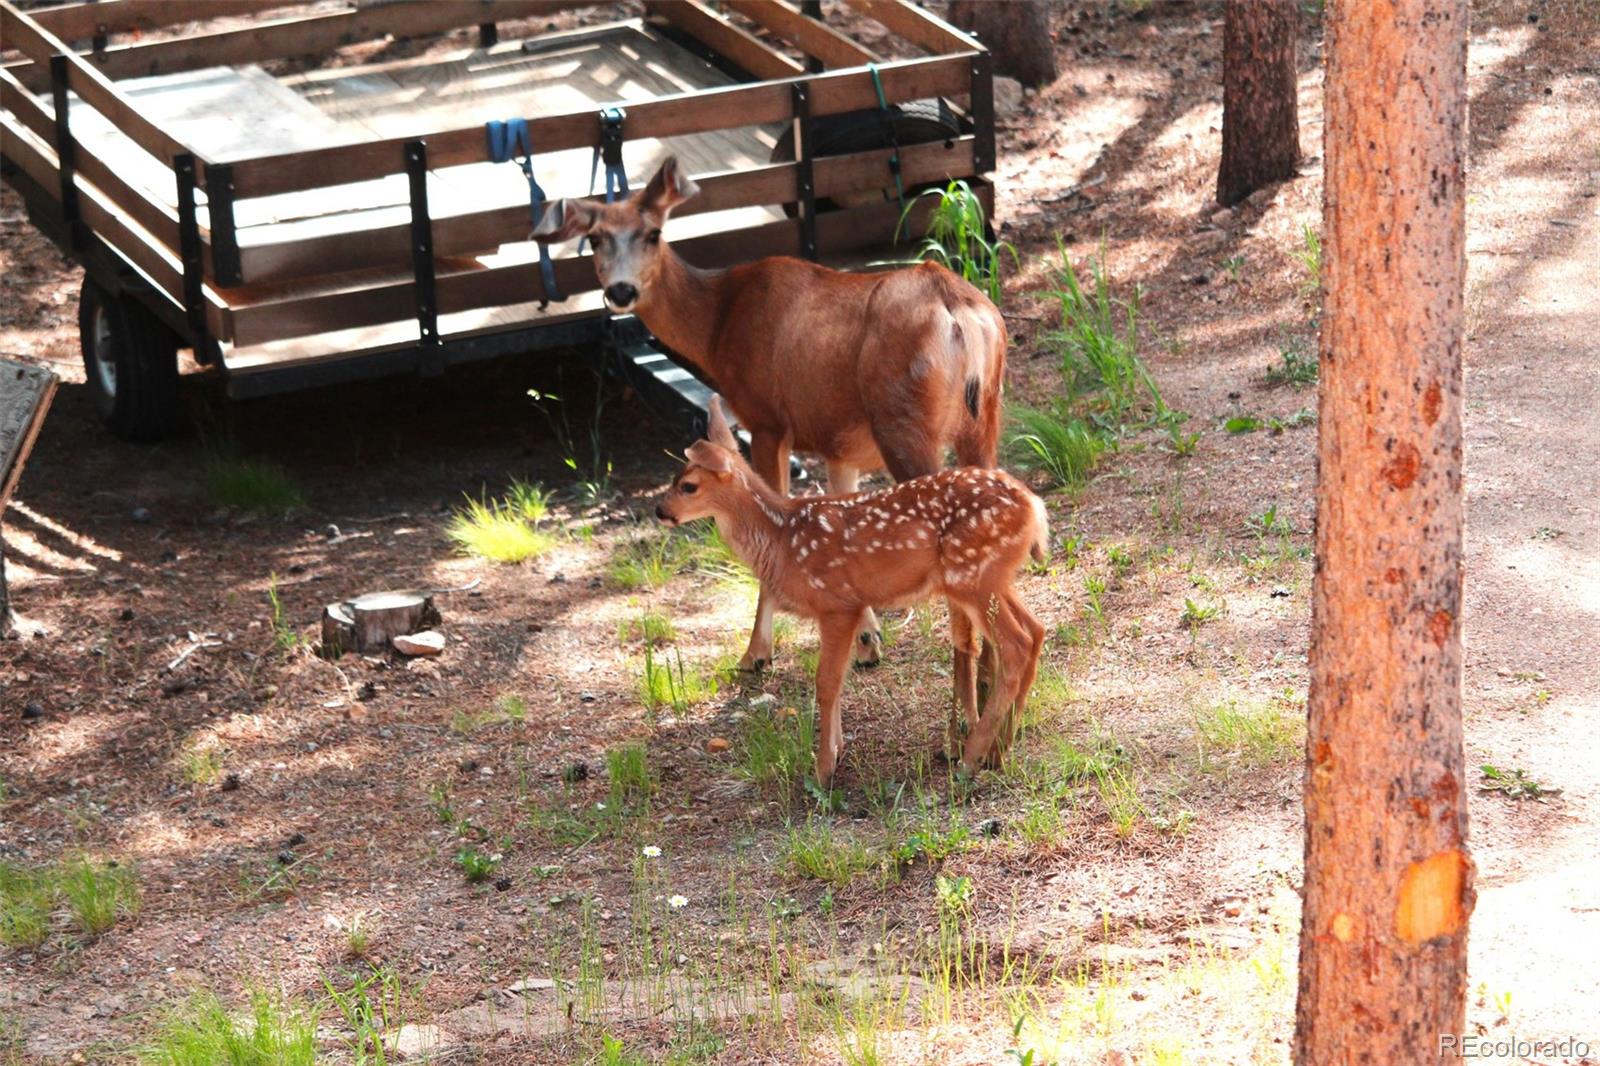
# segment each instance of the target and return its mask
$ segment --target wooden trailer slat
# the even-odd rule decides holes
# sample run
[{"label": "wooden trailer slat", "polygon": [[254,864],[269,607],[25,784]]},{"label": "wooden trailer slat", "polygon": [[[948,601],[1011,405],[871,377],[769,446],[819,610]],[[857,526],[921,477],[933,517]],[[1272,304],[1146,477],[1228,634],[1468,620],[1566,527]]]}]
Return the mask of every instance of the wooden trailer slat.
[{"label": "wooden trailer slat", "polygon": [[646,12],[665,18],[718,54],[725,57],[753,75],[764,80],[793,77],[806,72],[802,65],[772,49],[762,41],[696,0],[646,0]]},{"label": "wooden trailer slat", "polygon": [[[149,198],[145,192],[133,186],[92,150],[79,150],[75,162],[77,171],[100,190],[109,201],[132,217],[136,222],[170,250],[179,246],[178,218],[170,208]],[[23,88],[9,72],[0,69],[0,105],[40,138],[53,146],[56,142],[56,128],[53,114]]]},{"label": "wooden trailer slat", "polygon": [[[787,122],[792,118],[791,80],[685,92],[627,106],[625,133],[629,139],[670,137],[748,125]],[[237,198],[243,199],[379,178],[401,171],[405,138],[394,138],[233,162],[233,182]],[[969,92],[970,63],[965,55],[884,63],[878,70],[889,103]],[[813,115],[818,116],[877,107],[878,101],[871,77],[865,71],[842,71],[811,75]],[[542,153],[598,145],[599,127],[595,112],[588,110],[529,119],[530,136]],[[487,161],[487,146],[482,126],[428,135],[430,166],[437,168]]]},{"label": "wooden trailer slat", "polygon": [[845,0],[850,6],[878,22],[898,36],[936,54],[948,54],[977,51],[983,47],[978,41],[916,5],[898,0]]},{"label": "wooden trailer slat", "polygon": [[98,2],[76,3],[35,10],[30,14],[38,24],[65,41],[87,40],[97,35],[149,30],[218,17],[248,15],[271,9],[295,6],[307,0],[98,0]]},{"label": "wooden trailer slat", "polygon": [[797,47],[807,55],[822,61],[826,66],[835,68],[857,66],[877,61],[877,55],[827,24],[810,17],[784,0],[723,0],[723,6],[752,20]]},{"label": "wooden trailer slat", "polygon": [[[409,254],[410,223],[402,224],[245,247],[240,252],[244,283],[252,285],[401,264]],[[779,163],[694,177],[702,191],[678,210],[676,217],[743,207],[764,206],[797,200],[797,163]],[[530,226],[527,206],[519,205],[485,212],[433,218],[433,238],[436,255],[449,256],[490,251],[500,246],[524,240]],[[894,150],[885,149],[839,156],[819,157],[814,164],[815,195],[826,198],[888,182],[888,162]],[[969,135],[945,142],[908,145],[901,149],[902,178],[909,184],[973,175],[974,138]]]},{"label": "wooden trailer slat", "polygon": [[[413,313],[412,281],[404,280],[342,291],[234,307],[228,316],[234,344],[245,347],[285,338],[407,320]],[[544,290],[537,261],[443,276],[436,280],[436,301],[440,315],[524,302],[541,297]],[[773,254],[793,254],[799,249],[799,220],[782,218],[759,226],[714,233],[673,243],[685,258],[698,265],[718,266]],[[899,203],[892,202],[821,214],[818,219],[818,247],[821,254],[837,253],[889,242],[900,218]],[[590,256],[557,259],[554,264],[559,288],[570,297],[599,288]],[[913,206],[910,226],[922,226],[933,206],[924,200]]]},{"label": "wooden trailer slat", "polygon": [[[289,17],[234,30],[220,31],[191,37],[109,48],[91,56],[97,68],[111,78],[139,77],[223,65],[256,63],[262,60],[323,53],[353,43],[390,34],[403,37],[434,33],[501,19],[536,17],[591,4],[594,0],[428,0],[424,2],[404,2],[328,14]],[[45,74],[34,68],[25,68],[18,73],[25,85]]]},{"label": "wooden trailer slat", "polygon": [[[80,177],[77,181],[79,210],[83,222],[97,238],[139,269],[177,305],[182,306],[183,277],[180,264],[169,251],[151,243],[149,239],[129,226],[114,207],[107,204],[100,191]],[[37,147],[8,116],[0,115],[0,130],[5,133],[5,153],[41,188],[52,191],[60,187],[59,169],[53,151]],[[207,317],[211,329],[218,329],[223,321],[220,308],[208,298]]]},{"label": "wooden trailer slat", "polygon": [[14,7],[10,0],[0,0],[0,37],[33,60],[40,69],[47,67],[52,54],[63,54],[68,58],[68,87],[83,100],[104,115],[133,141],[158,159],[170,165],[172,157],[189,150],[145,117],[115,85],[57,37],[40,27]]}]

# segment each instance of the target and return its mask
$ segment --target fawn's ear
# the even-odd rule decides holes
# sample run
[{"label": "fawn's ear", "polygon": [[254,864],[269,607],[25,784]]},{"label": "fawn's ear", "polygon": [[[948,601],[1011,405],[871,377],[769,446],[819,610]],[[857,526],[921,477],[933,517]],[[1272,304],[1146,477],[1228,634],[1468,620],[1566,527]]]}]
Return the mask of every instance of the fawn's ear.
[{"label": "fawn's ear", "polygon": [[580,200],[560,199],[546,204],[542,216],[530,235],[532,239],[540,242],[561,243],[585,234],[594,224],[596,213],[592,206]]},{"label": "fawn's ear", "polygon": [[725,480],[731,475],[733,468],[733,457],[727,450],[706,439],[696,442],[687,449],[686,456],[690,462],[714,473],[721,479]]},{"label": "fawn's ear", "polygon": [[708,437],[714,443],[731,451],[737,451],[738,446],[719,395],[712,394],[708,406],[709,417],[708,422]]},{"label": "fawn's ear", "polygon": [[640,205],[643,209],[655,212],[665,217],[672,209],[699,193],[699,186],[684,172],[675,156],[668,156],[642,192],[640,198]]}]

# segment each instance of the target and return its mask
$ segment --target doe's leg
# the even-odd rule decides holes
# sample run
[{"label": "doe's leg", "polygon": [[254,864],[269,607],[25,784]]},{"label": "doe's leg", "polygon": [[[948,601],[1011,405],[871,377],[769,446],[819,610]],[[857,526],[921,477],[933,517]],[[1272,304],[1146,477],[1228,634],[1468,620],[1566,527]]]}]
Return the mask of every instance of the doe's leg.
[{"label": "doe's leg", "polygon": [[820,650],[816,678],[816,697],[819,726],[819,747],[816,764],[818,783],[825,788],[831,783],[843,745],[839,701],[843,683],[851,662],[851,650],[860,620],[858,611],[825,616],[819,620]]},{"label": "doe's leg", "polygon": [[[789,491],[789,445],[785,439],[768,434],[751,434],[751,466],[780,495],[787,496]],[[773,653],[773,625],[775,602],[764,584],[760,589],[756,618],[748,646],[739,663],[739,670],[759,673],[771,664]]]},{"label": "doe's leg", "polygon": [[[870,606],[864,614],[862,624],[855,638],[854,661],[857,667],[875,666],[880,662],[882,654],[882,635],[879,623]],[[847,463],[828,461],[827,466],[829,495],[844,495],[858,492],[860,471]]]}]

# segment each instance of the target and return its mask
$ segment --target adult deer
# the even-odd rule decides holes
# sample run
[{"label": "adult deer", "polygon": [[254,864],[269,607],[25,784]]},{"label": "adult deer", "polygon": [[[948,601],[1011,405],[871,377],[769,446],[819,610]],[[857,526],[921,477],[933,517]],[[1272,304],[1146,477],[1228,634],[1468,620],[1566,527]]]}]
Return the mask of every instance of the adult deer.
[{"label": "adult deer", "polygon": [[[942,594],[949,604],[958,681],[948,740],[965,770],[1000,761],[1035,676],[1045,632],[1012,587],[1016,573],[1031,558],[1042,561],[1047,555],[1048,519],[1043,502],[1017,479],[1002,471],[959,467],[908,480],[879,492],[794,498],[777,493],[743,461],[717,398],[712,398],[709,437],[689,447],[686,466],[656,508],[657,517],[671,525],[713,516],[724,538],[757,574],[772,603],[818,622],[821,645],[816,678],[820,734],[816,777],[826,786],[843,748],[838,699],[862,615],[873,606],[899,606]],[[983,713],[978,712],[973,670],[980,633],[987,637],[997,658]]]},{"label": "adult deer", "polygon": [[[674,253],[661,234],[671,210],[693,197],[699,188],[669,156],[645,188],[622,203],[558,200],[548,207],[532,237],[553,243],[587,235],[606,302],[614,311],[632,311],[655,336],[710,378],[750,434],[752,467],[781,495],[788,496],[790,449],[820,455],[826,462],[831,493],[854,493],[860,473],[886,467],[898,482],[942,468],[947,447],[962,466],[996,466],[1006,341],[1003,319],[995,306],[973,286],[934,263],[877,274],[849,274],[790,257],[771,257],[721,270],[697,269]],[[759,671],[771,660],[773,605],[769,589],[763,584],[754,628],[740,667]],[[876,663],[882,648],[877,621],[868,609],[854,651],[858,663]]]}]

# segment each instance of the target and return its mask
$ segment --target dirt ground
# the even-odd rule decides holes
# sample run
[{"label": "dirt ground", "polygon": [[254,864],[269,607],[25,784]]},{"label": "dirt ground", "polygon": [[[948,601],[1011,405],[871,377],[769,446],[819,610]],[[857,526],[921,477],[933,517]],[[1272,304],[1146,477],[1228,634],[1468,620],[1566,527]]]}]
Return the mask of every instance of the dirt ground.
[{"label": "dirt ground", "polygon": [[[682,447],[634,397],[609,393],[600,421],[617,495],[585,506],[528,388],[588,409],[589,373],[570,359],[509,359],[448,373],[225,406],[201,377],[184,385],[198,431],[161,447],[120,445],[98,427],[76,352],[76,268],[27,226],[19,197],[0,193],[0,352],[51,366],[65,381],[3,525],[8,572],[24,635],[0,642],[0,860],[40,864],[80,852],[137,866],[140,912],[88,942],[62,931],[37,949],[0,949],[0,1062],[122,1062],[170,1006],[202,988],[233,1002],[254,986],[313,1003],[376,963],[402,991],[404,1021],[453,1062],[606,1062],[602,1033],[658,1061],[999,1063],[1036,1051],[1035,1062],[1288,1062],[1292,1025],[1301,818],[1295,738],[1254,760],[1206,738],[1219,706],[1304,711],[1315,429],[1315,391],[1268,381],[1284,347],[1314,343],[1299,251],[1320,217],[1321,40],[1308,23],[1302,46],[1302,175],[1228,212],[1211,202],[1220,138],[1220,11],[1211,5],[1063,5],[1056,25],[1062,77],[1001,117],[998,222],[1022,260],[1006,285],[1011,400],[1041,402],[1060,387],[1047,287],[1058,236],[1079,266],[1102,244],[1118,290],[1141,287],[1142,357],[1199,442],[1190,457],[1148,432],[1107,456],[1084,491],[1050,497],[1056,556],[1019,588],[1052,632],[1036,716],[1013,764],[1044,766],[1063,741],[1125,760],[1131,807],[1089,787],[1067,795],[1052,833],[1028,831],[1040,803],[1021,773],[986,777],[968,794],[932,759],[946,718],[942,612],[892,616],[885,665],[847,681],[840,811],[737,775],[752,718],[806,705],[816,637],[807,624],[782,631],[775,670],[757,681],[733,679],[688,709],[648,711],[639,697],[645,612],[670,617],[676,637],[652,652],[701,670],[742,649],[751,605],[747,586],[691,571],[652,589],[620,584],[614,561],[655,532],[647,516]],[[1588,1039],[1592,1052],[1536,1061],[1599,1062],[1600,774],[1600,474],[1600,317],[1590,287],[1600,252],[1600,17],[1591,3],[1528,2],[1474,6],[1468,226],[1466,697],[1468,765],[1518,769],[1559,793],[1534,802],[1478,793],[1469,812],[1479,891],[1471,938],[1471,1027],[1494,1038]],[[471,584],[439,599],[449,646],[437,661],[314,655],[321,605],[365,590]],[[500,493],[514,477],[555,489],[562,538],[536,560],[502,567],[455,553],[444,527],[464,494]],[[865,843],[930,825],[966,827],[965,848],[828,886],[785,863],[795,826]],[[287,519],[219,509],[205,488],[206,456],[222,446],[284,466],[309,502]],[[606,752],[642,741],[658,785],[648,808],[613,824],[588,813],[609,801]],[[953,980],[926,966],[952,917],[975,951]],[[471,885],[452,860],[470,840],[501,856],[489,882]],[[353,1061],[335,1010],[324,1010],[322,1038],[331,1061]],[[1247,413],[1282,427],[1232,435],[1221,423]],[[356,959],[348,930],[359,915],[372,941]],[[268,590],[279,597],[291,642],[275,631]],[[1286,526],[1262,536],[1259,517],[1271,507]],[[939,902],[954,883],[970,886],[966,903]],[[560,820],[609,828],[563,837]],[[197,756],[215,758],[215,781],[193,771]],[[1186,600],[1216,613],[1185,625]],[[573,987],[599,988],[574,1009]]]}]

